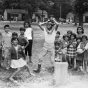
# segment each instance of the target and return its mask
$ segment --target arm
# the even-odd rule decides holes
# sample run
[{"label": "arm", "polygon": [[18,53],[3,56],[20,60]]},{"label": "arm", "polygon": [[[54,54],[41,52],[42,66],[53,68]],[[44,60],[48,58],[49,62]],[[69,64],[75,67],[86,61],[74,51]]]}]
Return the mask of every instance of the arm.
[{"label": "arm", "polygon": [[58,26],[59,28],[59,23],[54,19],[56,18],[51,19],[54,21],[55,25],[55,29],[57,32]]},{"label": "arm", "polygon": [[41,26],[44,26],[49,20],[45,22],[39,22],[39,24],[38,24],[41,29],[43,30],[45,29]]}]

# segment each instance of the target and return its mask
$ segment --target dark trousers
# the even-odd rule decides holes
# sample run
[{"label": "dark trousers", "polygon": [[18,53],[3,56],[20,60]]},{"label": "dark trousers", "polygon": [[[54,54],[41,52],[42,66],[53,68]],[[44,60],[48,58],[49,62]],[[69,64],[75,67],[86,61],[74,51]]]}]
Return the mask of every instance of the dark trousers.
[{"label": "dark trousers", "polygon": [[25,55],[28,56],[26,55],[31,56],[32,56],[32,46],[33,40],[28,40],[29,42],[28,46],[25,48]]}]

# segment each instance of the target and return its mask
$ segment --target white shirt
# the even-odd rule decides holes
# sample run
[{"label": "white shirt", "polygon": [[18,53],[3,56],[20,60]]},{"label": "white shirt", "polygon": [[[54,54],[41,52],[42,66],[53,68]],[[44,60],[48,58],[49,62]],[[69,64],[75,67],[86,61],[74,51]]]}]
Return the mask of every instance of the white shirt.
[{"label": "white shirt", "polygon": [[53,34],[49,34],[46,32],[46,28],[44,28],[45,40],[45,42],[50,43],[54,43],[56,34],[55,28],[52,33]]},{"label": "white shirt", "polygon": [[32,40],[32,31],[33,29],[29,27],[27,28],[26,29],[25,34],[24,34],[27,39],[28,40]]}]

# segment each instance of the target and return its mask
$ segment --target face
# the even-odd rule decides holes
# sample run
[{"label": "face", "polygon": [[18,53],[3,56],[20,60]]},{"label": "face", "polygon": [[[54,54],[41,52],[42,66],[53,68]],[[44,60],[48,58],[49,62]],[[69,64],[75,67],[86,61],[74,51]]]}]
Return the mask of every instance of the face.
[{"label": "face", "polygon": [[27,23],[25,23],[24,27],[27,28],[29,27],[29,24]]},{"label": "face", "polygon": [[67,35],[70,36],[71,36],[71,32],[67,32]]},{"label": "face", "polygon": [[18,44],[18,40],[16,39],[12,42],[14,46],[17,46]]},{"label": "face", "polygon": [[15,35],[11,37],[17,38],[19,36]]},{"label": "face", "polygon": [[51,24],[48,24],[46,25],[47,29],[48,29],[52,27]]},{"label": "face", "polygon": [[65,40],[66,41],[70,40],[69,39],[66,35]]},{"label": "face", "polygon": [[78,38],[77,43],[80,43],[82,41],[79,39]]},{"label": "face", "polygon": [[74,35],[71,35],[71,38],[72,40],[75,39]]},{"label": "face", "polygon": [[78,33],[82,33],[82,29],[80,28],[78,28]]},{"label": "face", "polygon": [[84,36],[82,39],[82,42],[86,42],[87,40]]},{"label": "face", "polygon": [[24,31],[20,31],[20,33],[24,35]]},{"label": "face", "polygon": [[9,27],[5,27],[5,32],[8,33],[10,29]]},{"label": "face", "polygon": [[60,34],[56,34],[56,38],[59,38],[60,36]]}]

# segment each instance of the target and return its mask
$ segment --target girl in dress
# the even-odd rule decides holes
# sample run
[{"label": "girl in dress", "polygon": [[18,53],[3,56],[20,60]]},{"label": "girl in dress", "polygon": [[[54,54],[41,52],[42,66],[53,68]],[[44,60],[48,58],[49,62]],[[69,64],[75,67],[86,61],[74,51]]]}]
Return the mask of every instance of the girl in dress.
[{"label": "girl in dress", "polygon": [[10,67],[16,69],[17,69],[9,78],[11,81],[16,82],[13,78],[17,73],[21,71],[21,68],[25,66],[27,69],[29,73],[29,75],[31,75],[30,70],[25,60],[23,60],[27,57],[25,57],[25,53],[24,53],[22,48],[19,44],[18,46],[18,38],[13,38],[11,39],[12,45],[9,51],[9,57],[11,61],[11,63]]},{"label": "girl in dress", "polygon": [[79,26],[78,28],[77,26],[77,36],[76,34],[77,38],[79,37],[82,37],[84,33],[84,31],[83,27]]},{"label": "girl in dress", "polygon": [[88,59],[88,40],[87,42],[88,39],[86,35],[83,35],[82,37],[82,41],[77,48],[77,50],[80,49],[84,52],[81,52],[82,56],[81,57],[83,61],[83,69],[84,73],[87,73],[87,69]]},{"label": "girl in dress", "polygon": [[70,68],[75,68],[76,66],[76,43],[77,45],[76,40],[76,34],[72,33],[72,35],[71,35],[69,43],[67,47],[67,59],[69,67]]},{"label": "girl in dress", "polygon": [[63,35],[62,48],[62,52],[63,56],[62,54],[62,60],[65,61],[66,61],[66,59],[67,47],[69,43],[69,37],[66,33],[65,35]]}]

